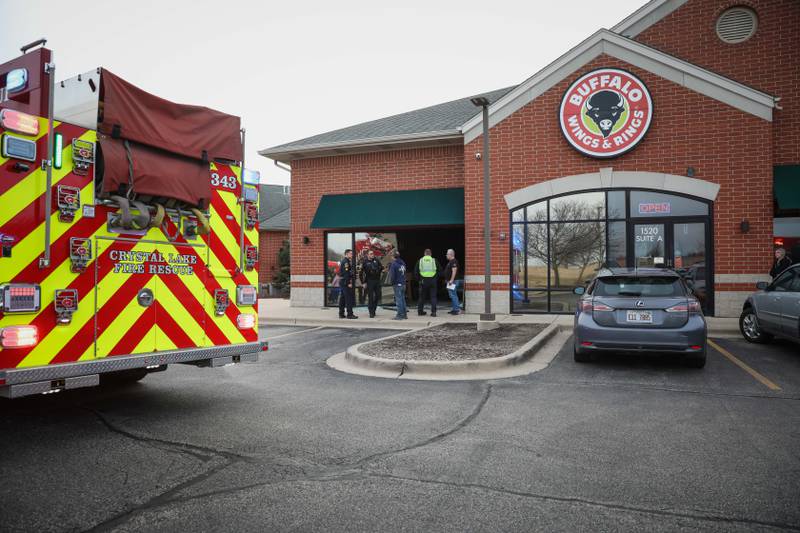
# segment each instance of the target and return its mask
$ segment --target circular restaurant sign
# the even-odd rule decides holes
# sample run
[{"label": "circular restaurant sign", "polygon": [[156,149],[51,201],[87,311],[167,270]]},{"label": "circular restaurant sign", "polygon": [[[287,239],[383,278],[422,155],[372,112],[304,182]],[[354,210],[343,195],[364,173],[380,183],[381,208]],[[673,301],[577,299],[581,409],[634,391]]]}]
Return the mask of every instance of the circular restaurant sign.
[{"label": "circular restaurant sign", "polygon": [[643,82],[630,73],[620,69],[602,68],[587,73],[573,83],[563,96],[559,112],[560,125],[563,133],[572,146],[589,157],[606,158],[618,156],[630,150],[643,139],[649,127],[653,112],[653,105],[649,92]]}]

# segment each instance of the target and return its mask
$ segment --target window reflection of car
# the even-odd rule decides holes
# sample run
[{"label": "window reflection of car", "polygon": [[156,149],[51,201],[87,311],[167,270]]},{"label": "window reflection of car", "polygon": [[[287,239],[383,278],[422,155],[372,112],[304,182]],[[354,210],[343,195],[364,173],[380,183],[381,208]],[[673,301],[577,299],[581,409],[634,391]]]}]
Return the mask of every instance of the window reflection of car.
[{"label": "window reflection of car", "polygon": [[800,343],[800,265],[794,265],[778,275],[772,283],[760,282],[755,285],[758,291],[750,295],[745,302],[739,323],[741,333],[747,341],[757,343],[765,343],[770,341],[775,337],[781,337]]},{"label": "window reflection of car", "polygon": [[706,267],[704,262],[699,262],[688,267],[676,270],[683,278],[687,285],[698,298],[702,301],[704,301],[706,296]]}]

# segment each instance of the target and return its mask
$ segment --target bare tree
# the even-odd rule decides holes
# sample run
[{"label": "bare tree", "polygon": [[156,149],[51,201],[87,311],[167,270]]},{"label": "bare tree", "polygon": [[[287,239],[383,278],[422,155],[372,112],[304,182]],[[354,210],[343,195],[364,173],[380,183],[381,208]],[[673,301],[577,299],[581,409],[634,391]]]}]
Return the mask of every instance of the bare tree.
[{"label": "bare tree", "polygon": [[580,269],[578,279],[582,279],[586,269],[591,264],[602,263],[605,245],[604,223],[600,221],[584,222],[570,222],[576,220],[588,220],[600,218],[602,214],[598,207],[579,201],[561,201],[551,205],[551,218],[549,244],[548,246],[547,224],[528,224],[527,249],[528,259],[533,258],[549,265],[553,273],[552,286],[561,286],[561,269],[574,265]]}]

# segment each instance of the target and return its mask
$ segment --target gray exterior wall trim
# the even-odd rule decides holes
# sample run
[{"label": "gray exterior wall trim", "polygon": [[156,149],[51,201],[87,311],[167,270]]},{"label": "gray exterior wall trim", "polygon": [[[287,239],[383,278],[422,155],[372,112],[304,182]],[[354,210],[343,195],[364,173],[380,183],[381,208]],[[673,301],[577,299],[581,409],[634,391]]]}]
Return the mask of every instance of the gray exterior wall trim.
[{"label": "gray exterior wall trim", "polygon": [[622,35],[626,37],[635,37],[689,1],[687,0],[652,0],[611,28],[611,31]]},{"label": "gray exterior wall trim", "polygon": [[621,171],[615,172],[610,168],[603,168],[599,172],[567,176],[545,181],[508,193],[504,197],[509,210],[534,202],[557,195],[595,189],[616,189],[639,188],[689,195],[713,201],[717,198],[720,187],[717,183],[681,176],[661,173],[641,171]]},{"label": "gray exterior wall trim", "polygon": [[[772,111],[775,106],[774,97],[707,70],[606,30],[603,28],[492,104],[489,109],[489,121],[491,128],[595,58],[604,53],[655,74],[687,88],[768,121],[772,121]],[[475,116],[462,126],[465,144],[479,137],[482,133],[481,116]]]}]

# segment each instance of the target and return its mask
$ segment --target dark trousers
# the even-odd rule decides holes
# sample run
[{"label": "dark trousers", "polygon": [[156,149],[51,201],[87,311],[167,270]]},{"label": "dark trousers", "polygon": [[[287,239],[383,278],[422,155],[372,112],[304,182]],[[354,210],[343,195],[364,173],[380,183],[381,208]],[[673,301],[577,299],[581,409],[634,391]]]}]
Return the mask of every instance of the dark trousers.
[{"label": "dark trousers", "polygon": [[431,313],[435,314],[437,310],[437,282],[436,278],[423,278],[419,288],[418,309],[419,313],[423,313],[426,296],[429,297],[431,305]]},{"label": "dark trousers", "polygon": [[355,292],[354,287],[347,287],[346,285],[341,287],[341,291],[339,299],[339,316],[344,318],[346,309],[347,316],[353,316],[353,306],[355,302]]},{"label": "dark trousers", "polygon": [[380,290],[381,288],[379,279],[366,279],[366,287],[368,302],[368,308],[370,315],[374,315],[380,298]]}]

